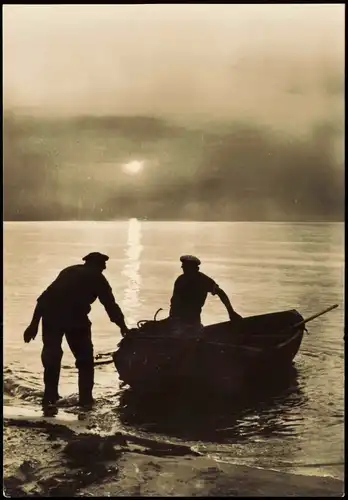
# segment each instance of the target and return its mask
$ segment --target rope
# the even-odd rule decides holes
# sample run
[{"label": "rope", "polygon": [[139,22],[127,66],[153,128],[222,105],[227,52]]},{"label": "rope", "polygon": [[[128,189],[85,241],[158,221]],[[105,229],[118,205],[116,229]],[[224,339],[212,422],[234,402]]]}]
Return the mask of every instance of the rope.
[{"label": "rope", "polygon": [[163,308],[159,308],[156,312],[153,320],[141,320],[137,322],[137,327],[140,328],[147,323],[153,321],[157,321],[157,316],[160,311],[163,311]]}]

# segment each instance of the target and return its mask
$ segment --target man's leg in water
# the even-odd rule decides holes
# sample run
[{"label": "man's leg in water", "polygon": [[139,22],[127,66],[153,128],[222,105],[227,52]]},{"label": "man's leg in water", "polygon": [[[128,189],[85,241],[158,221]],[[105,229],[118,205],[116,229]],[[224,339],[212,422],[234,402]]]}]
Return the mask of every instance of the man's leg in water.
[{"label": "man's leg in water", "polygon": [[83,406],[89,406],[93,404],[94,370],[94,357],[93,346],[91,338],[91,325],[85,325],[87,326],[75,327],[67,330],[66,337],[68,344],[76,360],[75,364],[78,371],[79,405]]},{"label": "man's leg in water", "polygon": [[59,398],[58,389],[60,375],[61,363],[63,353],[61,345],[64,334],[63,330],[57,326],[52,319],[43,317],[42,320],[42,330],[43,346],[41,356],[42,363],[44,368],[44,387],[45,385],[43,400],[43,405],[55,404]]}]

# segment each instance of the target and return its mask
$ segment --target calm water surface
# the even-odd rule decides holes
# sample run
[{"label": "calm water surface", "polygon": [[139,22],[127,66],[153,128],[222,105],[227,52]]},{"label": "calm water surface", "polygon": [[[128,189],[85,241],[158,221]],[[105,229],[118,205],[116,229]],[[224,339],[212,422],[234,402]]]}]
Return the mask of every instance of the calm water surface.
[{"label": "calm water surface", "polygon": [[[174,280],[180,272],[179,255],[186,253],[197,254],[202,260],[202,271],[214,278],[228,294],[236,310],[244,316],[296,308],[304,317],[309,316],[335,303],[339,304],[339,308],[310,323],[299,354],[295,360],[295,370],[292,380],[276,394],[267,395],[254,402],[208,401],[177,403],[170,394],[166,402],[138,401],[128,390],[119,390],[117,374],[112,364],[97,368],[95,394],[105,417],[121,426],[154,439],[169,439],[187,442],[219,460],[311,474],[325,474],[343,478],[344,366],[344,225],[339,223],[239,223],[141,222],[134,219],[126,222],[26,222],[4,223],[4,397],[7,404],[18,404],[19,399],[38,402],[42,394],[42,372],[40,360],[41,339],[26,345],[22,341],[23,331],[30,321],[37,297],[65,266],[80,262],[81,257],[92,251],[106,252],[110,257],[106,274],[129,325],[134,327],[139,319],[151,319],[158,308],[163,307],[162,317],[167,315]],[[118,328],[111,324],[101,305],[95,302],[90,316],[93,326],[95,352],[111,351],[120,339]],[[72,357],[65,342],[60,392],[64,397],[76,392],[77,379]],[[228,319],[224,307],[217,298],[209,297],[203,313],[203,323],[207,324]]]}]

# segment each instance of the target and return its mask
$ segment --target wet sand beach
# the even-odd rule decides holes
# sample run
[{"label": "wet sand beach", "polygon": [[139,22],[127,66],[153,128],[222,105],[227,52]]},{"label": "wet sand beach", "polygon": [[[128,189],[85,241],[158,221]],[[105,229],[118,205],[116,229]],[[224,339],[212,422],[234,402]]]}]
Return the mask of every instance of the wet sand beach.
[{"label": "wet sand beach", "polygon": [[328,477],[304,476],[218,462],[199,454],[186,446],[154,442],[123,433],[116,433],[112,436],[104,436],[89,434],[77,435],[68,428],[41,422],[20,422],[9,419],[4,422],[4,492],[7,497],[38,496],[235,496],[274,496],[339,497],[343,495],[344,485],[342,481]]}]

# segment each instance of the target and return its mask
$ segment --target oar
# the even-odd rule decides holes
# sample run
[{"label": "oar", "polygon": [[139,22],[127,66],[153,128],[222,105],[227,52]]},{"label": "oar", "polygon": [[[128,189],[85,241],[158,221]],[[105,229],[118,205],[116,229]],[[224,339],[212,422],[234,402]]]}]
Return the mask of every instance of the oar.
[{"label": "oar", "polygon": [[338,304],[335,304],[318,313],[315,314],[295,324],[288,327],[281,332],[282,333],[285,331],[300,327],[301,326],[325,314],[338,307]]}]

